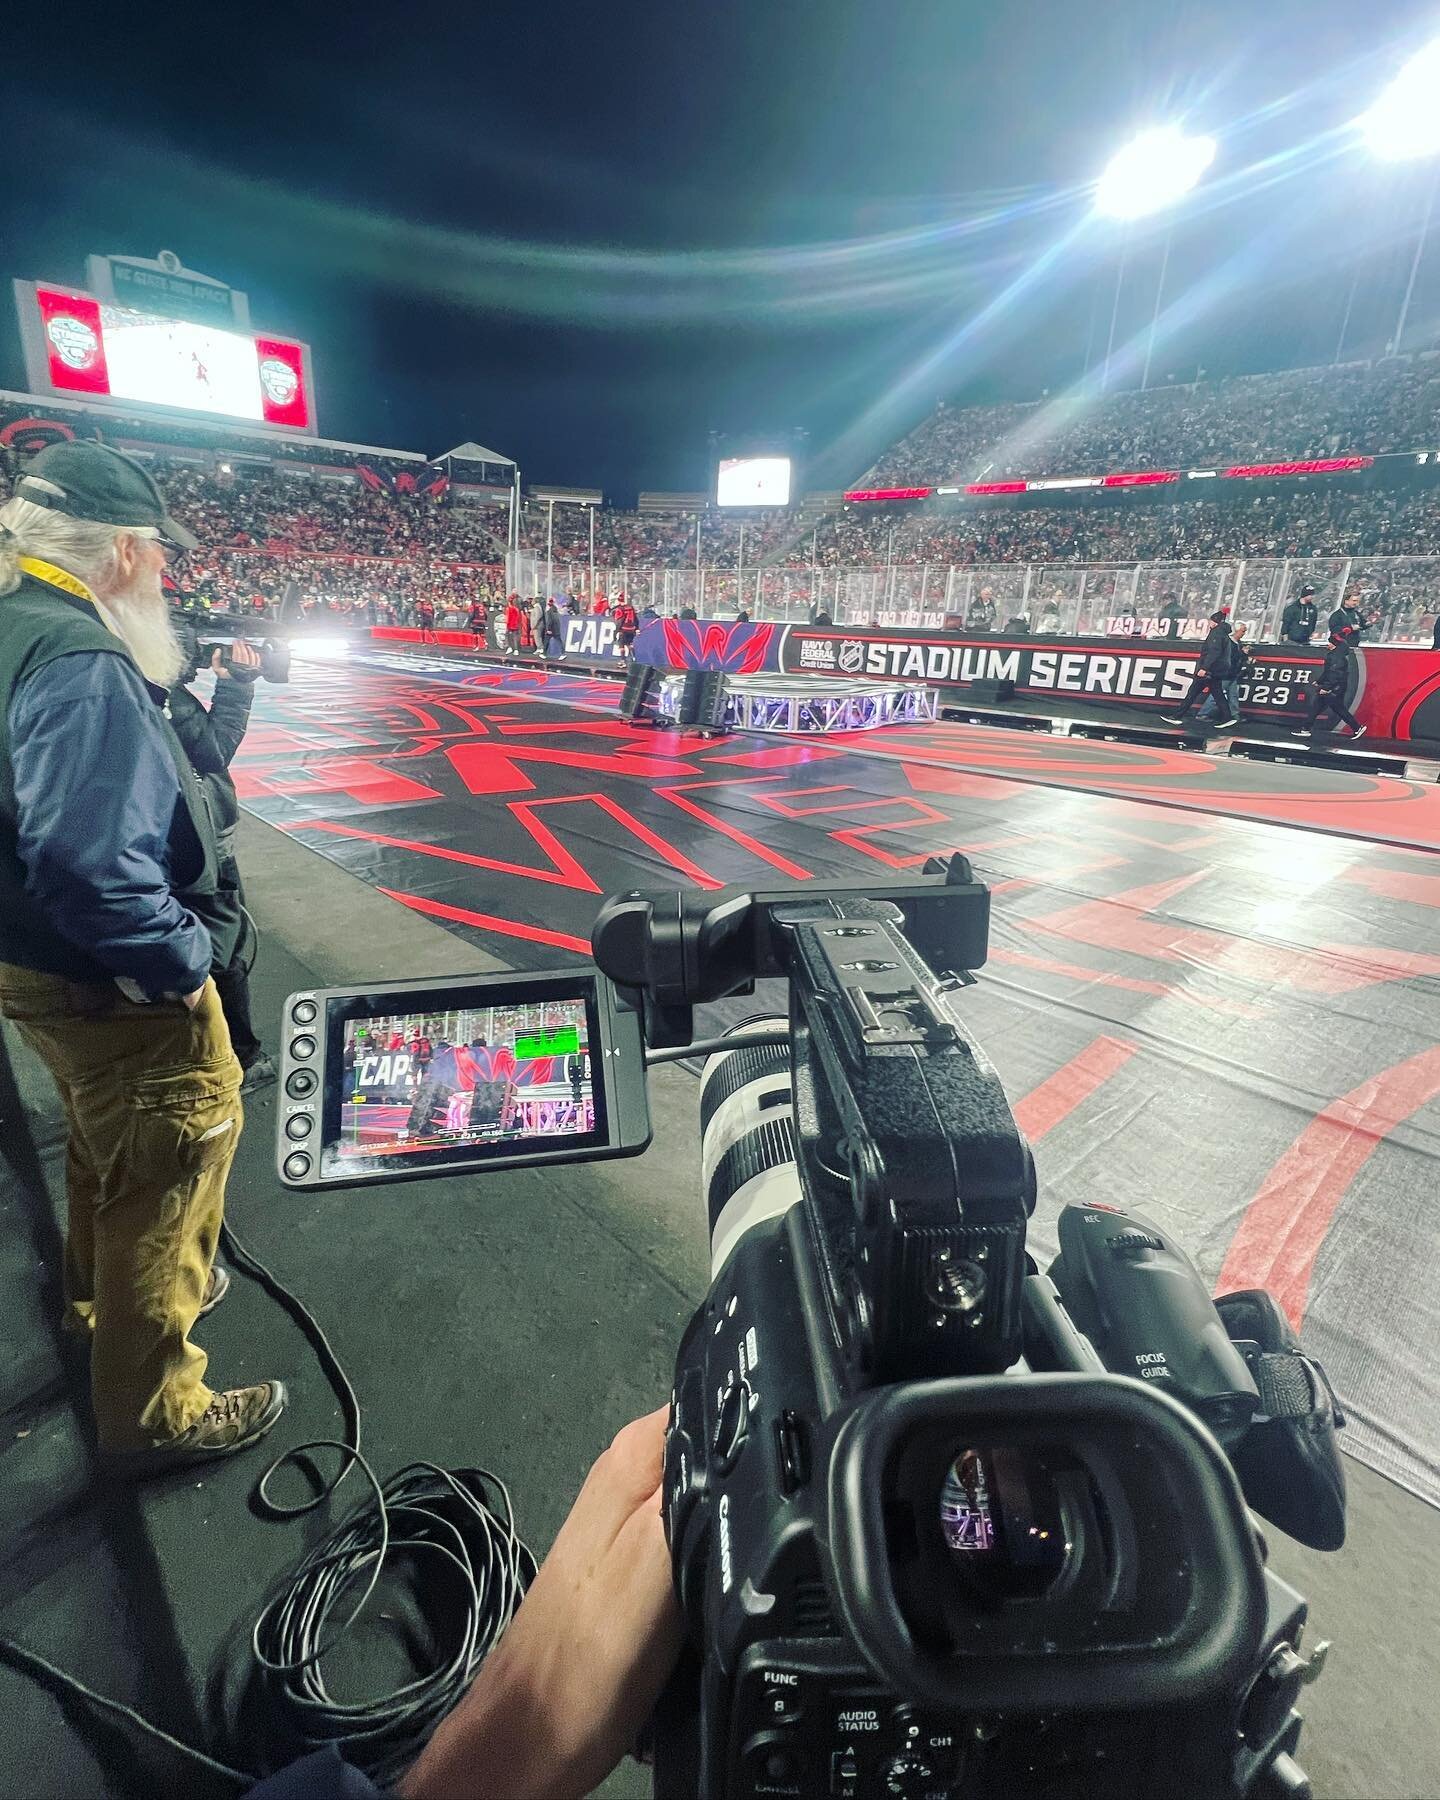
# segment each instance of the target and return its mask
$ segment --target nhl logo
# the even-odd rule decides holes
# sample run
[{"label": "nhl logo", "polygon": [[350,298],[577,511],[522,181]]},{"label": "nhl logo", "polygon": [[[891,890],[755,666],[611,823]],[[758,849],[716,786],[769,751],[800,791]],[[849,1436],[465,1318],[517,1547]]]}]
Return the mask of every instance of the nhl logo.
[{"label": "nhl logo", "polygon": [[854,640],[844,640],[840,647],[838,657],[838,666],[841,672],[848,674],[858,673],[864,667],[865,649],[864,641]]},{"label": "nhl logo", "polygon": [[99,348],[99,340],[95,331],[88,323],[72,315],[60,314],[48,320],[45,327],[47,339],[63,364],[73,370],[84,370],[93,364]]},{"label": "nhl logo", "polygon": [[299,384],[297,373],[289,363],[278,357],[266,357],[260,362],[259,371],[261,383],[267,397],[274,405],[287,406],[295,397]]}]

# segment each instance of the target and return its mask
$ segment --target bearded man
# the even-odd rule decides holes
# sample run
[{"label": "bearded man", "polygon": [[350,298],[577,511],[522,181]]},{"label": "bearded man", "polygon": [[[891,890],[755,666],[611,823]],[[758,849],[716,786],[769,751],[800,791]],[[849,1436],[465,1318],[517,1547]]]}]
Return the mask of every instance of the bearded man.
[{"label": "bearded man", "polygon": [[160,491],[142,464],[102,444],[76,441],[50,446],[30,461],[0,515],[0,1009],[52,1072],[67,1119],[66,1324],[90,1339],[92,1396],[99,1449],[109,1465],[132,1473],[196,1463],[248,1447],[276,1422],[286,1398],[277,1380],[217,1393],[205,1384],[206,1355],[188,1340],[197,1317],[221,1299],[229,1280],[214,1264],[227,1176],[241,1130],[240,1076],[210,970],[211,941],[197,914],[216,887],[215,842],[202,788],[162,710],[184,660],[160,585],[169,543],[192,549],[196,541],[168,517]]}]

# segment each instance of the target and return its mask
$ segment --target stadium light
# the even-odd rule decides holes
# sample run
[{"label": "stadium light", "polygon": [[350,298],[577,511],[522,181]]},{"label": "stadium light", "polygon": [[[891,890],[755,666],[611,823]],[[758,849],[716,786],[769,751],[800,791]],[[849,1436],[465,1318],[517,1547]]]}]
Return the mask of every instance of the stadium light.
[{"label": "stadium light", "polygon": [[1440,56],[1440,38],[1436,39],[1410,58],[1357,124],[1371,153],[1385,161],[1411,160],[1440,153]]},{"label": "stadium light", "polygon": [[1120,220],[1135,220],[1174,204],[1197,184],[1216,156],[1217,144],[1211,136],[1186,134],[1179,126],[1167,125],[1142,132],[1110,160],[1095,189],[1095,208],[1101,215]]}]

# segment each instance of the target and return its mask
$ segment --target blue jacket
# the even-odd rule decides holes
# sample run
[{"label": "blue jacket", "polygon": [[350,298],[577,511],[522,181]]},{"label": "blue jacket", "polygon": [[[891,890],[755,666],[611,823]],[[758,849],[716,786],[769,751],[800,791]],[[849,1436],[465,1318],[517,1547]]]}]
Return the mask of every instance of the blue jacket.
[{"label": "blue jacket", "polygon": [[132,979],[149,994],[188,993],[202,985],[210,969],[211,947],[205,928],[170,892],[169,845],[182,799],[177,771],[164,734],[157,697],[127,658],[113,655],[68,654],[46,663],[15,687],[7,725],[18,816],[18,852],[26,872],[25,891],[45,913],[53,929],[106,971]]}]

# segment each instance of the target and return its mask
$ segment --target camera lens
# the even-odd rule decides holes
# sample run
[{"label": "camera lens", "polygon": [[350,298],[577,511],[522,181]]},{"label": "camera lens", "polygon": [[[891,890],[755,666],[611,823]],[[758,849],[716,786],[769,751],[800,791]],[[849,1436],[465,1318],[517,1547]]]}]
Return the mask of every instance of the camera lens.
[{"label": "camera lens", "polygon": [[1056,1484],[1042,1459],[1007,1447],[983,1451],[971,1448],[961,1452],[952,1462],[943,1481],[939,1504],[941,1532],[955,1567],[966,1585],[994,1600],[1037,1598],[1052,1586],[1064,1568],[1069,1551]]}]

